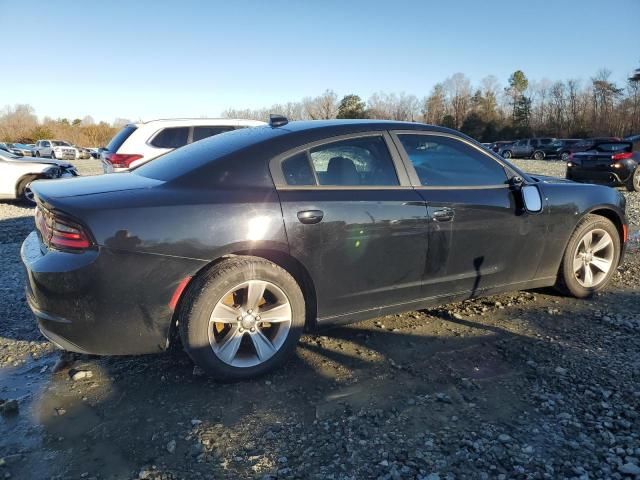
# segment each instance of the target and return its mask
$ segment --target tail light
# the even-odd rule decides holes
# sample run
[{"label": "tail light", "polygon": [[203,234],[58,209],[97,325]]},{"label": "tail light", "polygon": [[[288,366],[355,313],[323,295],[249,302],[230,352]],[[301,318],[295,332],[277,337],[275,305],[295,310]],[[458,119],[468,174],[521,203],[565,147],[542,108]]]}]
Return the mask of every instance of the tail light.
[{"label": "tail light", "polygon": [[628,159],[631,159],[633,155],[632,152],[623,152],[625,153],[620,153],[612,155],[611,159],[612,161],[616,161]]},{"label": "tail light", "polygon": [[109,153],[105,155],[105,159],[112,164],[114,168],[127,168],[135,161],[143,158],[143,155],[137,154],[125,154]]},{"label": "tail light", "polygon": [[63,217],[40,206],[37,206],[35,214],[35,219],[36,227],[40,233],[43,241],[48,247],[64,250],[83,250],[89,248],[91,244],[90,236],[83,226],[65,216]]}]

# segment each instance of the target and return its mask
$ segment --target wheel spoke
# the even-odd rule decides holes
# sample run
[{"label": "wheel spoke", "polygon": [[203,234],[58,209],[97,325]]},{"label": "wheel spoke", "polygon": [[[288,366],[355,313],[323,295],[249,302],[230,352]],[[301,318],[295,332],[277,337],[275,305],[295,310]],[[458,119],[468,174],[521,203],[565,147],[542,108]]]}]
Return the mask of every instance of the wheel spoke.
[{"label": "wheel spoke", "polygon": [[584,286],[587,287],[591,287],[593,284],[593,273],[590,264],[586,264],[584,267]]},{"label": "wheel spoke", "polygon": [[574,273],[575,273],[579,272],[582,268],[584,263],[583,260],[583,258],[579,255],[575,257],[573,263],[573,269]]},{"label": "wheel spoke", "polygon": [[257,328],[254,333],[250,335],[252,341],[259,359],[262,362],[266,360],[272,356],[276,351],[276,349],[268,338]]},{"label": "wheel spoke", "polygon": [[235,309],[221,302],[216,305],[213,311],[209,322],[226,323],[236,323],[239,312]]},{"label": "wheel spoke", "polygon": [[591,247],[593,237],[593,233],[592,232],[588,232],[583,238],[582,243],[584,244],[585,248],[585,250],[589,250]]},{"label": "wheel spoke", "polygon": [[236,355],[242,340],[243,334],[239,332],[239,327],[235,324],[223,339],[222,338],[221,344],[217,352],[219,358],[227,363],[231,364]]},{"label": "wheel spoke", "polygon": [[591,260],[591,264],[601,271],[601,272],[606,273],[608,272],[611,266],[611,261],[603,258],[594,256]]},{"label": "wheel spoke", "polygon": [[245,310],[256,310],[259,304],[263,297],[265,290],[266,286],[266,282],[261,281],[257,280],[249,281],[247,289],[247,297],[245,306]]},{"label": "wheel spoke", "polygon": [[591,247],[593,253],[597,252],[605,248],[611,244],[611,239],[608,235],[604,234],[600,240],[596,242],[597,243]]},{"label": "wheel spoke", "polygon": [[265,310],[259,310],[260,322],[276,323],[291,321],[291,312],[289,303],[286,303],[274,306]]}]

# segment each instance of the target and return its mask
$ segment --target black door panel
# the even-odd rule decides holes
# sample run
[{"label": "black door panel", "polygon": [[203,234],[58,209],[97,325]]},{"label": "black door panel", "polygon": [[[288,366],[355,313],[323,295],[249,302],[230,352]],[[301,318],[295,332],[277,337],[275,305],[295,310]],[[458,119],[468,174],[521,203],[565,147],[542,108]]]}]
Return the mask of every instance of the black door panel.
[{"label": "black door panel", "polygon": [[[427,210],[419,194],[413,189],[337,189],[281,190],[279,192],[291,254],[302,262],[315,282],[319,319],[345,313],[371,309],[390,304],[395,304],[420,298],[427,246]],[[299,212],[322,211],[322,219],[314,224],[306,224],[299,219]]]}]

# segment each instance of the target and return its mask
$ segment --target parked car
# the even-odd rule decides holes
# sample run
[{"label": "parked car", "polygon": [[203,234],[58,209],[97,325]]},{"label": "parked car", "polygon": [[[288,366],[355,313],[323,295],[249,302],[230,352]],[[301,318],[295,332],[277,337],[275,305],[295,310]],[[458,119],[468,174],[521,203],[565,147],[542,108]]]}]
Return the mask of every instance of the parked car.
[{"label": "parked car", "polygon": [[621,139],[617,137],[595,137],[591,138],[583,139],[568,147],[568,150],[571,154],[586,151],[592,148],[598,143],[609,142],[616,142]]},{"label": "parked car", "polygon": [[270,125],[231,132],[188,145],[127,173],[34,184],[37,230],[27,237],[21,251],[27,274],[27,298],[43,334],[55,344],[67,350],[104,355],[154,353],[167,349],[177,333],[191,358],[208,373],[221,379],[240,379],[262,374],[285,361],[293,352],[304,328],[346,323],[504,291],[551,286],[576,297],[587,297],[607,286],[623,256],[627,227],[624,196],[612,188],[528,175],[468,137],[453,130],[416,123],[366,120],[293,122],[274,116]]},{"label": "parked car", "polygon": [[33,202],[30,186],[33,181],[41,179],[48,179],[63,178],[77,176],[77,170],[71,165],[63,162],[52,160],[37,159],[21,157],[5,151],[0,151],[0,198],[5,199],[20,199],[29,202]]},{"label": "parked car", "polygon": [[564,161],[568,160],[568,159],[571,154],[571,147],[582,141],[579,139],[555,139],[552,143],[539,147],[539,151],[543,152],[544,158],[558,158]]},{"label": "parked car", "polygon": [[514,141],[497,141],[492,143],[490,149],[495,153],[499,153],[501,149],[505,148],[505,147],[514,143],[516,142]]},{"label": "parked car", "polygon": [[167,153],[175,149],[211,136],[241,128],[265,125],[265,122],[249,120],[225,119],[164,119],[126,125],[115,135],[101,154],[104,173],[122,172],[129,170]]},{"label": "parked car", "polygon": [[0,149],[11,153],[18,156],[32,156],[33,152],[31,148],[24,144],[18,143],[0,143]]},{"label": "parked car", "polygon": [[533,138],[529,139],[525,139],[519,140],[510,145],[503,146],[498,153],[507,159],[512,158],[533,158],[537,160],[542,160],[545,156],[541,149],[551,144],[556,139],[552,138]]},{"label": "parked car", "polygon": [[86,148],[77,146],[78,145],[74,145],[74,148],[76,148],[76,159],[88,159],[92,158],[92,154],[90,150]]},{"label": "parked car", "polygon": [[615,142],[599,142],[586,151],[573,154],[567,163],[566,178],[575,181],[594,183],[599,183],[611,186],[624,186],[630,191],[640,192],[640,153],[631,141],[619,141]]},{"label": "parked car", "polygon": [[59,140],[38,140],[33,150],[36,157],[49,157],[53,159],[74,160],[77,158],[77,149],[67,142]]}]

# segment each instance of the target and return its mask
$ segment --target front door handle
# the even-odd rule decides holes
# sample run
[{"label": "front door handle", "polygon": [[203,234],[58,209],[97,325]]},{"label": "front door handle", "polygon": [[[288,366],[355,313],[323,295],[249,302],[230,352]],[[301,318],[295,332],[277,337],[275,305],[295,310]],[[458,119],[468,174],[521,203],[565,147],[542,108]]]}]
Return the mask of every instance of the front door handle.
[{"label": "front door handle", "polygon": [[301,211],[297,213],[298,220],[304,224],[316,224],[320,222],[323,218],[324,212],[320,210],[304,210],[306,211]]},{"label": "front door handle", "polygon": [[454,210],[450,208],[445,208],[438,209],[432,212],[432,219],[437,222],[444,222],[451,221],[454,217]]}]

